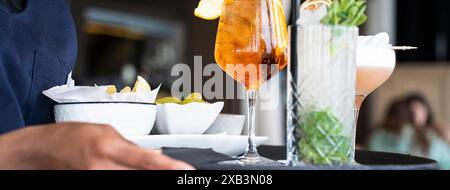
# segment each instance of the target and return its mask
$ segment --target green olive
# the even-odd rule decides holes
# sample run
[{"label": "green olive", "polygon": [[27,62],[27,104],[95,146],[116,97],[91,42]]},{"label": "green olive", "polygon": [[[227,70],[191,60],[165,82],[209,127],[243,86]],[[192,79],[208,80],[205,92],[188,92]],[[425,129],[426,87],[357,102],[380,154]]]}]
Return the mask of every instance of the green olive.
[{"label": "green olive", "polygon": [[162,104],[171,103],[175,103],[180,104],[181,102],[181,100],[175,97],[163,97],[165,98],[161,98],[155,101],[156,104]]},{"label": "green olive", "polygon": [[185,100],[202,100],[202,95],[200,93],[196,92],[192,93],[185,98]]}]

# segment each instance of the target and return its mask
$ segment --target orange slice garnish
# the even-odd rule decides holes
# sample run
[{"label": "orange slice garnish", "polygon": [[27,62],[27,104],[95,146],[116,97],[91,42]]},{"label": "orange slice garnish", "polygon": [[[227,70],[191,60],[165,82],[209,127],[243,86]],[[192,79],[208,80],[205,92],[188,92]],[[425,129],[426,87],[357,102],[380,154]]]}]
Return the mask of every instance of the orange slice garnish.
[{"label": "orange slice garnish", "polygon": [[301,11],[306,9],[314,11],[316,10],[322,5],[330,6],[332,2],[330,1],[332,0],[307,0],[301,5],[300,9]]}]

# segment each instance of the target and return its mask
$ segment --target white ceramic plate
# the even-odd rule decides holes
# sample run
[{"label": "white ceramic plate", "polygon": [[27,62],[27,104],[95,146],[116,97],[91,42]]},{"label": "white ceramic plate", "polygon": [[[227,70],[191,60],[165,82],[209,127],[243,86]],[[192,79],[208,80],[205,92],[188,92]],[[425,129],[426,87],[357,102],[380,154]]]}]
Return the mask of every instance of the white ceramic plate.
[{"label": "white ceramic plate", "polygon": [[[215,151],[229,156],[237,156],[245,152],[246,148],[247,148],[248,138],[247,136],[214,135],[213,135],[150,135],[146,136],[125,137],[129,140],[141,147],[146,148],[158,149],[163,147],[186,148],[211,148]],[[257,146],[261,145],[270,138],[262,136],[260,137],[256,137],[256,142]]]}]

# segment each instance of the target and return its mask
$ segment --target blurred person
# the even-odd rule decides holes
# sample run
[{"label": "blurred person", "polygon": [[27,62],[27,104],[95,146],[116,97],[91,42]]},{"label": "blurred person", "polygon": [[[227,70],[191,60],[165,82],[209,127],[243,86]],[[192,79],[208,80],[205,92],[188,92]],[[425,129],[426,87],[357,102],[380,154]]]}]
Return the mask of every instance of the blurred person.
[{"label": "blurred person", "polygon": [[450,144],[446,140],[446,135],[436,122],[434,119],[431,107],[423,96],[419,94],[413,94],[395,101],[389,108],[385,118],[380,127],[373,135],[370,141],[370,149],[378,151],[393,152],[428,157],[437,161],[441,169],[450,169]]},{"label": "blurred person", "polygon": [[108,126],[79,123],[70,123],[48,124],[54,122],[53,113],[53,102],[42,94],[42,91],[58,85],[64,84],[69,73],[73,70],[76,60],[77,50],[75,26],[70,11],[69,0],[0,0],[0,146],[0,169],[193,169],[190,165],[170,158],[155,150],[144,150],[127,141],[112,128]]},{"label": "blurred person", "polygon": [[434,117],[433,112],[430,105],[424,96],[420,94],[413,94],[406,97],[405,100],[407,104],[410,111],[412,117],[411,121],[413,125],[415,132],[412,150],[415,154],[428,157],[436,160],[439,164],[440,168],[446,169],[450,169],[450,141],[447,141],[447,130],[445,129],[445,125],[438,124]]},{"label": "blurred person", "polygon": [[393,101],[387,110],[384,120],[374,132],[370,139],[369,146],[371,150],[389,152],[401,153],[405,154],[409,154],[411,150],[413,132],[410,121],[411,116],[409,110],[405,101],[400,99]]}]

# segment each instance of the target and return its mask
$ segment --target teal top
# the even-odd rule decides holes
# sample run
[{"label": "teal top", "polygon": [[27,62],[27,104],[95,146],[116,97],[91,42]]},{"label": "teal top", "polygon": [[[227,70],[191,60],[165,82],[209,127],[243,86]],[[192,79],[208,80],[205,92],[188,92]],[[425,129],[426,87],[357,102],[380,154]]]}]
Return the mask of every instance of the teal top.
[{"label": "teal top", "polygon": [[[409,126],[404,126],[399,136],[393,134],[381,129],[374,133],[370,141],[369,146],[370,149],[376,151],[389,152],[405,154],[409,154],[417,156],[425,156],[415,144],[414,141],[414,130]],[[434,131],[428,130],[427,132],[427,136],[430,141],[430,145],[429,150],[426,157],[437,161],[440,169],[450,169],[450,144],[438,136]]]}]

